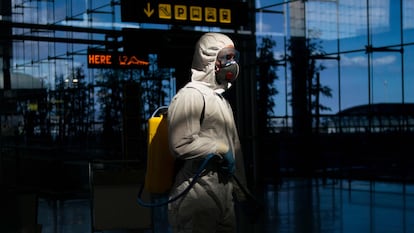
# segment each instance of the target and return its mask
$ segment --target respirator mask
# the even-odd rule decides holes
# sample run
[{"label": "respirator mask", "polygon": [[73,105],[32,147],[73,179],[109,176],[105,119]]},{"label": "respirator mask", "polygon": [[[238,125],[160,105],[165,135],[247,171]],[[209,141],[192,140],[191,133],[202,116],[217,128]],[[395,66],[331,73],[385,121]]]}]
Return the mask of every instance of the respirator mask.
[{"label": "respirator mask", "polygon": [[239,74],[239,67],[238,63],[239,57],[239,53],[235,48],[231,47],[228,47],[221,49],[217,56],[216,71],[216,80],[221,86],[221,84],[234,82],[237,78]]}]

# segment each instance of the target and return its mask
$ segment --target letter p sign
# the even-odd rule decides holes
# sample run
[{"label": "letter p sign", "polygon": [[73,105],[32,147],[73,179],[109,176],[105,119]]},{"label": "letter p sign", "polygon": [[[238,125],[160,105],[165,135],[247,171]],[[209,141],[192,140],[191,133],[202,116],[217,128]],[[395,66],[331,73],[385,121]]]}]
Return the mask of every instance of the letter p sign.
[{"label": "letter p sign", "polygon": [[175,19],[178,20],[187,20],[187,6],[183,5],[175,5],[174,7],[174,11]]}]

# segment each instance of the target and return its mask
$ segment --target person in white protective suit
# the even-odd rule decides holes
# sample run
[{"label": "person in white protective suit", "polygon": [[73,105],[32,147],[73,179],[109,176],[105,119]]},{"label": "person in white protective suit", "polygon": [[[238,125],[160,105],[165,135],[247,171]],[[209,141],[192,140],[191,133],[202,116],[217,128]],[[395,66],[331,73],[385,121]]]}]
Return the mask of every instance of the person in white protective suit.
[{"label": "person in white protective suit", "polygon": [[234,174],[240,183],[245,184],[245,173],[240,143],[232,109],[229,103],[222,95],[231,85],[239,75],[239,67],[237,63],[238,53],[232,40],[224,34],[211,32],[203,34],[196,44],[191,70],[191,81],[181,88],[173,98],[168,108],[169,140],[170,149],[176,159],[184,161],[176,176],[174,187],[170,193],[170,197],[174,197],[184,191],[188,186],[205,157],[209,155],[214,155],[195,184],[186,195],[169,204],[168,211],[169,222],[174,233],[235,233],[237,228],[234,207],[233,192],[240,199],[244,198],[243,192],[233,178]]}]

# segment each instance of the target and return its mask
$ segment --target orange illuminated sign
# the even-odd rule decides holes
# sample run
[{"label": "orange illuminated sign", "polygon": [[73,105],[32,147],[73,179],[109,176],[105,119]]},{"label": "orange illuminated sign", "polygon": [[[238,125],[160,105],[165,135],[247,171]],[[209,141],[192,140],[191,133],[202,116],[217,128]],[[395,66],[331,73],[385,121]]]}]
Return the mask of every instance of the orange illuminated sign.
[{"label": "orange illuminated sign", "polygon": [[88,54],[88,65],[112,65],[112,55],[98,54]]},{"label": "orange illuminated sign", "polygon": [[149,65],[149,62],[139,59],[137,55],[123,54],[118,54],[110,53],[102,51],[95,51],[89,50],[87,56],[88,68],[136,68]]}]

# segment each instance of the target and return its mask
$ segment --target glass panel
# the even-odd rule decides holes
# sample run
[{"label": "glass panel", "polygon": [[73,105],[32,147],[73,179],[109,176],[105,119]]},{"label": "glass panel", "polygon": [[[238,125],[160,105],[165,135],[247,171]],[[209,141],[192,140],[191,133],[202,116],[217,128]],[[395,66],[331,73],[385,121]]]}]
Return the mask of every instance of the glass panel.
[{"label": "glass panel", "polygon": [[338,40],[334,39],[330,40],[322,40],[322,45],[323,45],[322,49],[325,53],[325,54],[330,56],[331,57],[337,57],[339,47]]},{"label": "glass panel", "polygon": [[367,32],[367,28],[366,26],[367,22],[366,1],[354,0],[339,0],[339,38],[341,41],[341,50],[351,50],[360,49],[364,47],[367,43],[367,38],[366,36]]},{"label": "glass panel", "polygon": [[401,43],[401,23],[400,6],[397,0],[391,4],[389,0],[378,0],[376,1],[371,1],[369,11],[369,24],[372,42],[371,44],[375,47],[380,47],[393,45]]},{"label": "glass panel", "polygon": [[404,49],[404,98],[406,103],[414,103],[414,68],[413,64],[414,52],[414,46],[406,46]]},{"label": "glass panel", "polygon": [[86,15],[86,12],[87,8],[86,3],[89,1],[81,0],[71,0],[70,2],[70,6],[67,2],[67,12],[68,16],[73,16],[77,19],[78,19],[82,20],[84,15]]},{"label": "glass panel", "polygon": [[338,25],[337,21],[338,17],[337,18],[338,13],[337,8],[338,10],[338,5],[337,1],[309,1],[306,7],[306,20],[307,36],[308,38],[331,39],[336,39],[338,36]]},{"label": "glass panel", "polygon": [[285,28],[286,6],[284,5],[273,6],[268,3],[270,1],[261,2],[263,1],[257,1],[257,8],[260,10],[256,14],[256,35],[259,36],[269,35],[274,36],[285,36]]},{"label": "glass panel", "polygon": [[368,104],[368,89],[369,91],[368,80],[367,57],[365,53],[354,53],[350,54],[342,54],[340,62],[341,68],[341,91],[340,102],[341,106],[341,110],[342,110],[355,106]]},{"label": "glass panel", "polygon": [[329,54],[337,52],[337,39],[339,35],[339,31],[338,30],[339,26],[338,21],[338,1],[310,1],[307,5],[307,13],[306,17],[307,21],[307,38],[314,38],[322,40],[327,42],[323,43],[324,47],[324,51]]},{"label": "glass panel", "polygon": [[290,87],[290,83],[286,81],[286,77],[284,69],[286,68],[282,67],[282,66],[278,68],[277,75],[280,78],[274,82],[278,91],[278,93],[275,97],[275,103],[276,105],[274,110],[275,116],[284,116],[288,114],[288,110],[286,109],[290,107],[288,100],[287,91]]},{"label": "glass panel", "polygon": [[329,87],[331,90],[332,97],[325,96],[321,94],[320,95],[320,104],[331,109],[332,110],[322,110],[321,109],[320,114],[335,114],[338,112],[339,92],[338,87],[339,83],[338,76],[338,62],[335,60],[325,60],[321,63],[325,68],[325,70],[321,71],[320,74],[320,85],[322,86]]},{"label": "glass panel", "polygon": [[372,103],[402,103],[402,87],[401,62],[401,57],[400,53],[394,52],[390,52],[388,53],[374,53],[371,62],[373,67],[372,72],[372,84],[371,82],[372,90],[371,94],[372,98]]},{"label": "glass panel", "polygon": [[403,9],[402,7],[403,13],[403,21],[404,39],[403,37],[404,43],[410,43],[414,42],[414,1],[410,0],[403,0]]},{"label": "glass panel", "polygon": [[[269,37],[276,42],[274,48],[274,58],[282,65],[284,62],[283,58],[284,58],[286,47],[286,30],[285,26],[286,10],[287,4],[275,3],[274,1],[266,0],[258,0],[255,7],[259,10],[256,14],[256,24],[257,46],[260,46],[263,37]],[[286,78],[285,70],[285,66],[278,66],[276,71],[278,78],[274,84],[278,92],[278,94],[274,96],[275,101],[274,116],[284,116],[287,114],[286,109],[287,100],[286,95],[286,85],[285,76]]]}]

